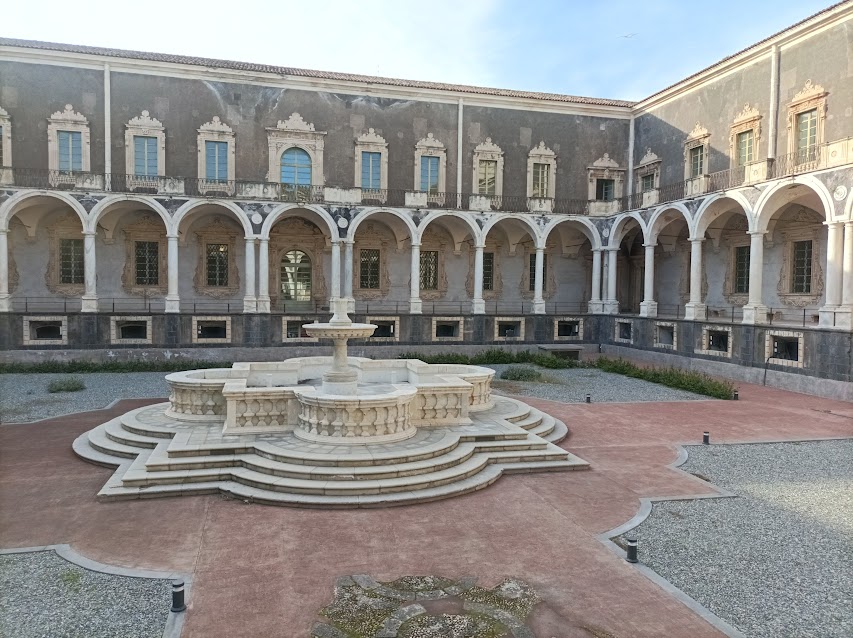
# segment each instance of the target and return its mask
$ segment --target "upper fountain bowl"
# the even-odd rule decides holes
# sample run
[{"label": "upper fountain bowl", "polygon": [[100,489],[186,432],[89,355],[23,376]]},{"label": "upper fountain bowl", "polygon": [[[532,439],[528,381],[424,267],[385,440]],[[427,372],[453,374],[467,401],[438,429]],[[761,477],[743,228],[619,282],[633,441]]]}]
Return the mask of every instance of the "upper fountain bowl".
[{"label": "upper fountain bowl", "polygon": [[366,338],[372,335],[378,326],[373,324],[355,323],[349,323],[345,324],[337,323],[314,323],[302,325],[305,332],[311,336],[323,339],[349,339]]}]

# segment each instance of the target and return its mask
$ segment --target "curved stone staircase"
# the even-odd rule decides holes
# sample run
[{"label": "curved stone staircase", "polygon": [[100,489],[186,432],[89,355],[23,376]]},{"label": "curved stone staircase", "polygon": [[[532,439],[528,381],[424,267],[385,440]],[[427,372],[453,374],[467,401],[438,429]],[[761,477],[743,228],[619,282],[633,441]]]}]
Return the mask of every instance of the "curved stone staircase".
[{"label": "curved stone staircase", "polygon": [[304,442],[289,434],[222,436],[222,422],[185,424],[165,416],[166,403],[149,406],[126,413],[76,438],[73,450],[87,461],[117,469],[98,496],[107,499],[129,499],[222,492],[251,502],[307,507],[376,507],[432,501],[482,489],[506,473],[588,469],[588,464],[554,444],[567,435],[564,423],[520,401],[498,396],[492,409],[472,415],[473,425],[419,429],[415,437],[399,443],[339,446]]}]

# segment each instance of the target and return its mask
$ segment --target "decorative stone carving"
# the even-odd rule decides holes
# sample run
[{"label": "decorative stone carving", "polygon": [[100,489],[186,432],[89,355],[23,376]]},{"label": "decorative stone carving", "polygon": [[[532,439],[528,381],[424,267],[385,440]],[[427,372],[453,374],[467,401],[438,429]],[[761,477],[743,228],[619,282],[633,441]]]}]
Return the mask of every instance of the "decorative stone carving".
[{"label": "decorative stone carving", "polygon": [[326,236],[313,222],[297,217],[289,217],[275,224],[270,233],[269,252],[270,262],[268,270],[269,274],[269,287],[271,302],[274,307],[280,307],[282,290],[281,265],[284,255],[291,250],[299,250],[306,253],[311,261],[312,276],[311,287],[311,299],[314,304],[324,305],[328,300],[325,272],[324,255],[327,245]]},{"label": "decorative stone carving", "polygon": [[164,127],[160,121],[150,117],[149,111],[143,110],[140,116],[133,118],[126,124],[125,139],[125,153],[126,165],[125,172],[127,176],[128,185],[131,189],[142,188],[152,188],[157,189],[158,181],[152,180],[150,175],[147,180],[140,176],[136,177],[134,137],[139,136],[157,138],[157,176],[165,176],[165,151],[166,137]]},{"label": "decorative stone carving", "polygon": [[730,130],[730,138],[729,155],[732,168],[738,165],[738,154],[737,139],[740,134],[752,130],[753,134],[753,162],[758,157],[759,153],[761,134],[761,116],[758,109],[746,102],[743,109],[735,118]]},{"label": "decorative stone carving", "polygon": [[426,138],[422,138],[415,146],[414,171],[414,191],[422,191],[421,176],[421,157],[439,157],[438,193],[428,194],[427,199],[428,203],[432,200],[443,204],[443,198],[446,191],[446,147],[439,140],[435,139],[432,133],[428,133]]},{"label": "decorative stone carving", "polygon": [[445,264],[447,254],[453,244],[452,238],[436,224],[431,224],[427,228],[421,239],[420,253],[423,257],[425,252],[437,252],[438,256],[437,287],[433,289],[420,288],[420,299],[437,300],[444,297],[448,288],[448,282]]},{"label": "decorative stone carving", "polygon": [[386,192],[377,192],[373,189],[367,188],[362,182],[362,152],[380,153],[380,191],[386,191],[388,187],[388,145],[385,139],[376,133],[374,128],[369,128],[367,133],[357,137],[355,144],[355,159],[354,186],[362,189],[362,196],[366,199],[370,199],[385,203],[386,199]]},{"label": "decorative stone carving", "polygon": [[84,291],[84,282],[72,284],[61,283],[60,270],[60,243],[62,239],[78,239],[83,241],[82,224],[76,214],[69,212],[63,215],[47,227],[49,242],[48,262],[45,274],[45,281],[47,289],[52,293],[72,297],[81,296]]},{"label": "decorative stone carving", "polygon": [[533,192],[534,164],[544,164],[548,165],[548,188],[546,196],[552,199],[555,197],[555,183],[557,159],[556,153],[545,145],[544,141],[540,141],[539,145],[530,150],[528,155],[527,178],[527,197],[533,197]]},{"label": "decorative stone carving", "polygon": [[199,421],[224,419],[226,412],[226,400],[222,392],[230,371],[226,369],[210,369],[173,373],[165,377],[170,389],[169,401],[170,405],[166,412],[167,416],[183,421]]},{"label": "decorative stone carving", "polygon": [[[777,291],[780,301],[786,305],[797,308],[801,308],[818,304],[823,296],[825,284],[822,265],[825,260],[821,253],[821,244],[820,240],[824,233],[821,215],[802,206],[785,213],[782,224],[777,223],[776,230],[783,242],[783,257],[777,284]],[[794,243],[798,241],[812,241],[811,280],[809,293],[792,293],[793,263]]]},{"label": "decorative stone carving", "polygon": [[[710,132],[697,121],[693,129],[684,142],[684,180],[697,179],[701,178],[709,173]],[[703,147],[703,167],[700,175],[694,176],[692,174],[690,156],[693,149],[698,147]],[[698,184],[693,187],[688,187],[688,194],[696,194],[704,192],[704,185]]]},{"label": "decorative stone carving", "polygon": [[[202,125],[198,130],[197,142],[198,152],[198,167],[199,189],[200,194],[211,192],[225,192],[230,195],[234,194],[235,166],[236,148],[235,135],[231,127],[221,121],[220,116],[214,116],[211,121]],[[205,145],[206,141],[217,142],[225,142],[227,146],[227,180],[224,184],[219,181],[207,181],[207,172]]]},{"label": "decorative stone carving", "polygon": [[635,192],[642,192],[643,188],[642,185],[643,177],[653,174],[653,189],[660,189],[660,170],[662,161],[660,157],[652,152],[651,148],[647,147],[646,151],[635,170],[636,174]]},{"label": "decorative stone carving", "polygon": [[[154,295],[165,295],[167,288],[167,265],[168,261],[166,233],[164,225],[159,218],[155,219],[149,214],[145,214],[135,223],[128,225],[124,228],[125,244],[125,262],[121,279],[123,289],[131,295],[149,296]],[[138,284],[136,280],[136,241],[157,242],[158,246],[158,283],[154,285]]]},{"label": "decorative stone carving", "polygon": [[797,118],[799,114],[812,110],[816,110],[816,146],[822,145],[825,139],[824,134],[827,106],[827,99],[828,93],[822,85],[814,84],[809,78],[802,89],[796,93],[788,106],[787,134],[788,140],[788,153],[795,153],[797,149]]},{"label": "decorative stone carving", "polygon": [[588,172],[588,200],[592,201],[597,199],[597,179],[614,179],[614,188],[613,199],[617,200],[621,198],[623,194],[624,175],[625,170],[619,168],[619,164],[609,156],[610,155],[606,153],[587,168]]},{"label": "decorative stone carving", "polygon": [[276,127],[266,129],[268,133],[268,154],[269,165],[267,177],[268,182],[281,183],[281,156],[287,149],[295,147],[304,150],[309,156],[311,163],[311,183],[315,186],[324,186],[324,138],[326,132],[316,131],[313,123],[307,123],[299,113],[294,112],[286,121],[279,120]]},{"label": "decorative stone carving", "polygon": [[496,162],[495,189],[494,197],[502,197],[504,164],[504,153],[500,147],[492,142],[491,138],[487,137],[485,142],[481,143],[475,147],[473,155],[473,177],[472,184],[474,192],[479,193],[479,171],[480,161],[492,161]]},{"label": "decorative stone carving", "polygon": [[13,175],[10,168],[12,165],[12,138],[11,133],[12,129],[11,118],[7,112],[0,106],[0,184],[12,184],[13,180]]},{"label": "decorative stone carving", "polygon": [[[195,232],[198,242],[198,260],[194,277],[194,288],[199,294],[220,299],[236,295],[239,290],[239,273],[237,265],[236,253],[237,239],[241,234],[219,217],[214,217],[212,221]],[[206,249],[208,244],[224,244],[228,246],[228,280],[226,285],[220,286],[208,286]]]},{"label": "decorative stone carving", "polygon": [[413,436],[417,431],[411,422],[409,406],[418,391],[414,386],[392,385],[393,390],[377,395],[353,396],[351,400],[344,400],[339,397],[316,395],[313,389],[298,393],[300,412],[295,433],[298,437],[315,440],[327,437],[364,441],[369,440],[399,441]]},{"label": "decorative stone carving", "polygon": [[91,171],[90,156],[90,130],[87,118],[74,110],[72,104],[66,104],[64,110],[53,113],[48,120],[48,166],[51,171],[60,171],[58,131],[78,132],[81,134],[82,162],[81,171],[86,173]]},{"label": "decorative stone carving", "polygon": [[[382,224],[376,224],[368,222],[358,227],[353,250],[354,259],[353,276],[353,295],[355,299],[370,300],[386,299],[390,290],[390,278],[387,263],[388,252],[391,246],[396,246],[396,242],[389,229]],[[379,288],[361,288],[361,264],[360,253],[361,249],[379,249]]]}]

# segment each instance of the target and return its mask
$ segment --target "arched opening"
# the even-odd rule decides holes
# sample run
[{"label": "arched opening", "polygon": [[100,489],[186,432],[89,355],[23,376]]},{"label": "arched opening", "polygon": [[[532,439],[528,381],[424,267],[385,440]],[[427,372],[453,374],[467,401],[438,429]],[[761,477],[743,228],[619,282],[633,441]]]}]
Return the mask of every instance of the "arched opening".
[{"label": "arched opening", "polygon": [[556,286],[554,292],[547,305],[548,311],[563,314],[579,314],[587,311],[587,303],[592,297],[593,271],[593,249],[599,245],[593,230],[576,220],[562,220],[548,230],[546,238],[546,255],[551,255]]},{"label": "arched opening", "polygon": [[476,236],[477,231],[468,220],[451,214],[435,213],[419,225],[420,248],[419,253],[419,278],[417,291],[419,298],[423,300],[422,308],[424,313],[455,314],[471,311],[470,301],[474,295],[473,283]]},{"label": "arched opening", "polygon": [[690,289],[690,270],[691,246],[689,241],[690,227],[684,212],[675,208],[665,208],[652,220],[650,233],[654,244],[654,257],[653,300],[646,300],[656,302],[656,315],[660,317],[682,317],[689,299]]},{"label": "arched opening", "polygon": [[605,266],[605,279],[608,283],[606,305],[607,310],[612,313],[636,314],[640,313],[640,305],[643,300],[645,267],[644,252],[644,229],[636,217],[628,216],[619,220],[614,226],[610,245],[617,248],[614,259],[611,253]]},{"label": "arched opening", "polygon": [[281,298],[285,306],[297,308],[301,306],[310,305],[312,298],[312,289],[313,275],[311,259],[308,254],[300,250],[289,250],[282,255],[280,265]]},{"label": "arched opening", "polygon": [[[483,294],[487,313],[520,314],[533,311],[535,289],[536,238],[532,227],[524,220],[512,217],[503,217],[484,229]],[[546,301],[553,298],[556,290],[556,279],[554,275],[554,258],[546,251],[543,257],[543,297]],[[488,285],[490,279],[492,288],[490,292]]]},{"label": "arched opening", "polygon": [[307,201],[310,196],[312,180],[312,165],[310,156],[305,150],[295,147],[291,147],[282,153],[280,162],[281,168],[280,179],[282,186],[283,195],[298,201]]},{"label": "arched opening", "polygon": [[[329,290],[333,277],[330,248],[331,242],[325,221],[314,210],[295,208],[286,211],[274,220],[268,234],[268,267],[261,264],[260,277],[262,282],[260,294],[264,295],[264,289],[268,289],[272,311],[290,314],[312,311],[328,307]],[[261,253],[259,261],[266,257]]]}]

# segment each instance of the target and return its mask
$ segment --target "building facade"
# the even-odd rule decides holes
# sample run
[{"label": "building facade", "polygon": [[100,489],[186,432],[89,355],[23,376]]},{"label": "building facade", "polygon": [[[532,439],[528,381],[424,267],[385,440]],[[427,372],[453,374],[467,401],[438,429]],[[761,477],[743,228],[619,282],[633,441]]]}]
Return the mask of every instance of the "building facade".
[{"label": "building facade", "polygon": [[380,324],[374,343],[605,343],[750,366],[762,365],[848,382],[853,311],[853,2],[843,2],[638,103],[317,72],[213,60],[0,38],[0,342],[10,358],[29,351],[158,347],[310,345],[300,326],[328,314],[329,299],[345,297],[354,315]]}]

